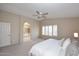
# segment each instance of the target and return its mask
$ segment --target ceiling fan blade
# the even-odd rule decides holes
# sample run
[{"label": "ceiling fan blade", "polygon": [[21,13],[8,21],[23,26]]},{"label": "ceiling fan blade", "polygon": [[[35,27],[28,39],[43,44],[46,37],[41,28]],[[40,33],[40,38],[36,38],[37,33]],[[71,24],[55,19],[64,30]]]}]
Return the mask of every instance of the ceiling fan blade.
[{"label": "ceiling fan blade", "polygon": [[40,12],[38,11],[35,12],[38,14],[40,14]]},{"label": "ceiling fan blade", "polygon": [[48,13],[44,13],[41,15],[48,15]]}]

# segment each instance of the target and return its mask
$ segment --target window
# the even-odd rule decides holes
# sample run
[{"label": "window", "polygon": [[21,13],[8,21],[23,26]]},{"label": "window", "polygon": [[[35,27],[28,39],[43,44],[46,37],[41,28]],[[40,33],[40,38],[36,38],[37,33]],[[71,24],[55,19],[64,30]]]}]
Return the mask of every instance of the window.
[{"label": "window", "polygon": [[49,27],[47,25],[45,28],[45,35],[48,35],[49,33]]},{"label": "window", "polygon": [[53,36],[57,36],[57,25],[53,25]]},{"label": "window", "polygon": [[42,26],[42,35],[45,35],[45,26]]},{"label": "window", "polygon": [[49,36],[52,36],[52,26],[50,24],[49,29]]},{"label": "window", "polygon": [[52,25],[54,26],[50,25],[47,25],[49,26],[42,26],[42,35],[55,36],[57,36],[57,25]]}]

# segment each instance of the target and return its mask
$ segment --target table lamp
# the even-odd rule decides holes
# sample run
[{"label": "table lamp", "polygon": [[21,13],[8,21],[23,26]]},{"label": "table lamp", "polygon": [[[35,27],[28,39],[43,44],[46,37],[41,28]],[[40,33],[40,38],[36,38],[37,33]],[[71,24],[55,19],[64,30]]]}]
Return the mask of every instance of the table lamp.
[{"label": "table lamp", "polygon": [[78,38],[78,33],[74,33],[74,38]]}]

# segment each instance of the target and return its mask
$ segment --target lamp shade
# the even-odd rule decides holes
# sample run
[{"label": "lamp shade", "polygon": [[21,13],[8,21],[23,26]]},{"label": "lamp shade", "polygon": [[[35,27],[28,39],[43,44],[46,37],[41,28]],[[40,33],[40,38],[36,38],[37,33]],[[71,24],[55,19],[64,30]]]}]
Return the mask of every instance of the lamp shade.
[{"label": "lamp shade", "polygon": [[74,33],[74,37],[77,38],[78,37],[78,33]]}]

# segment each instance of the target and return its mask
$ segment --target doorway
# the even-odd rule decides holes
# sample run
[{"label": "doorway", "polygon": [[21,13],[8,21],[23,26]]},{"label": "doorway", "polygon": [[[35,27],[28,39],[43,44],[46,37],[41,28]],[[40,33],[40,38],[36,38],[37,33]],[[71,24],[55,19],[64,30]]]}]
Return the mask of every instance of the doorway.
[{"label": "doorway", "polygon": [[10,28],[11,24],[10,23],[0,22],[0,47],[2,47],[6,46],[11,45],[11,29]]},{"label": "doorway", "polygon": [[25,42],[29,40],[31,40],[31,25],[29,23],[25,22],[23,28],[23,42]]}]

